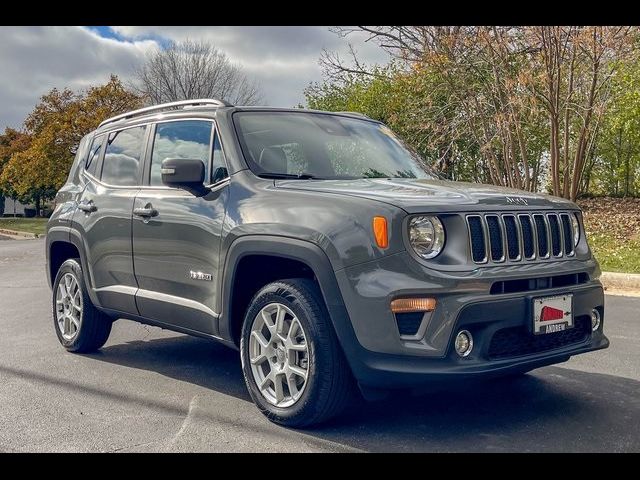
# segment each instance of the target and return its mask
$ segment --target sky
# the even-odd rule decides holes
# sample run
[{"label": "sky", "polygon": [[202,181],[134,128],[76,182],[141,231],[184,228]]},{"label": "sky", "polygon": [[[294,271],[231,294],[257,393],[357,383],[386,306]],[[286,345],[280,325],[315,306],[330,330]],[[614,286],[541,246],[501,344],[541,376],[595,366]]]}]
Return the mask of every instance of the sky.
[{"label": "sky", "polygon": [[330,32],[328,27],[310,26],[269,27],[265,26],[244,27],[240,26],[187,27],[181,26],[122,26],[92,27],[70,26],[0,27],[0,132],[7,126],[18,128],[42,95],[55,87],[77,89],[106,82],[112,72],[125,81],[132,80],[134,71],[149,50],[166,46],[168,42],[189,39],[210,41],[233,61],[241,65],[248,76],[258,81],[264,94],[266,105],[291,107],[304,102],[303,90],[310,82],[322,80],[322,75],[318,60],[323,49],[344,54],[348,49],[348,41],[353,44],[361,60],[370,64],[388,62],[388,56],[376,45],[364,42],[364,36],[350,36],[348,40]]}]

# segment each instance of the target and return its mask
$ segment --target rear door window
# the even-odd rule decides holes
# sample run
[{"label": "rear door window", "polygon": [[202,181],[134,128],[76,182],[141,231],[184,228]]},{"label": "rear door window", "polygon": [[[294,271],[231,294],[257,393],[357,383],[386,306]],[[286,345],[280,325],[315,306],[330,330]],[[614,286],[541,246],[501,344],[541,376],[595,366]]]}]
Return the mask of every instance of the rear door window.
[{"label": "rear door window", "polygon": [[146,128],[144,125],[139,127],[134,127],[110,133],[108,137],[103,165],[102,169],[101,180],[105,183],[118,186],[137,186],[139,183],[139,172]]}]

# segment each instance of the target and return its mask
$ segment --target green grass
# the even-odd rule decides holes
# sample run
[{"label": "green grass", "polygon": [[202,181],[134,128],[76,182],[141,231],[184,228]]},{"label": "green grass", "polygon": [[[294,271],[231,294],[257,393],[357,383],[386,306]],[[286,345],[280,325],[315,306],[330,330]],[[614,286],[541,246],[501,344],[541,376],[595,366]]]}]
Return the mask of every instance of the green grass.
[{"label": "green grass", "polygon": [[620,241],[605,233],[590,234],[588,237],[589,244],[603,271],[619,272],[626,273],[640,273],[640,240],[632,240]]},{"label": "green grass", "polygon": [[46,218],[9,218],[5,217],[0,219],[0,229],[6,229],[37,234],[45,234],[46,226],[48,219]]}]

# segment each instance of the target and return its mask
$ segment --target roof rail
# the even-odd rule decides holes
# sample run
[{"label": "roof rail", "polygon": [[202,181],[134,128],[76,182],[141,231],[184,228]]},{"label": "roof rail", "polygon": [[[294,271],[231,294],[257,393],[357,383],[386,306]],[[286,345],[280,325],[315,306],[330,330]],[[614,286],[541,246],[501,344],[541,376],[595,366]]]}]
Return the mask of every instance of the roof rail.
[{"label": "roof rail", "polygon": [[222,100],[216,99],[196,99],[194,100],[184,100],[160,104],[135,110],[109,118],[101,122],[98,128],[110,123],[137,116],[154,112],[159,112],[164,110],[181,108],[192,106],[204,106],[208,105],[220,107],[233,106],[233,105]]},{"label": "roof rail", "polygon": [[351,111],[338,111],[333,113],[344,114],[348,114],[365,118],[371,118],[366,115],[359,112]]}]

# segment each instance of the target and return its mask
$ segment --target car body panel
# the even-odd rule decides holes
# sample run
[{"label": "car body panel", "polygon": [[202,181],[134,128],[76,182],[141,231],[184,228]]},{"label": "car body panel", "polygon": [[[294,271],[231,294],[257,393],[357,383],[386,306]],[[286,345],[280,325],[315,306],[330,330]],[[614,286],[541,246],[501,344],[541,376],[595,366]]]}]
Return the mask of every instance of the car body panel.
[{"label": "car body panel", "polygon": [[541,194],[536,194],[514,189],[489,185],[431,179],[414,179],[396,178],[374,179],[334,180],[315,181],[311,180],[283,180],[278,182],[280,188],[345,195],[382,201],[402,208],[409,213],[439,212],[463,209],[470,212],[478,210],[484,211],[488,209],[529,207],[548,208],[570,208],[577,209],[576,205],[567,200]]},{"label": "car body panel", "polygon": [[92,203],[97,209],[93,212],[76,211],[73,217],[71,228],[78,232],[81,239],[88,267],[89,284],[97,296],[99,304],[110,305],[117,304],[122,312],[138,314],[134,296],[138,286],[134,273],[131,241],[132,235],[132,212],[135,196],[138,191],[138,187],[127,188],[106,186],[90,180],[78,199],[78,203],[86,204]]},{"label": "car body panel", "polygon": [[[183,327],[216,335],[218,314],[213,308],[217,303],[217,299],[220,270],[219,266],[220,240],[228,196],[228,182],[204,196],[197,197],[185,191],[163,187],[142,189],[136,197],[134,208],[148,206],[157,210],[158,216],[149,219],[133,216],[133,261],[139,289],[136,298],[139,314],[169,324],[174,323]],[[191,272],[203,272],[202,278],[192,278]]]}]

